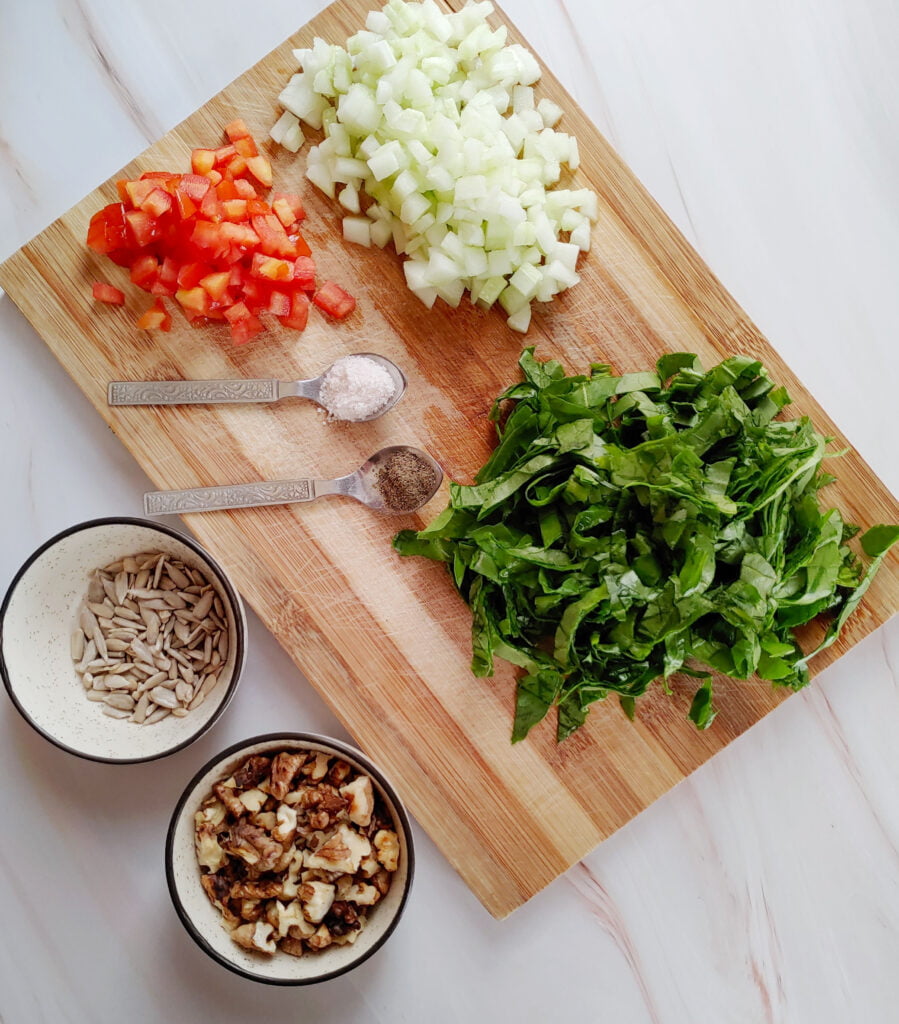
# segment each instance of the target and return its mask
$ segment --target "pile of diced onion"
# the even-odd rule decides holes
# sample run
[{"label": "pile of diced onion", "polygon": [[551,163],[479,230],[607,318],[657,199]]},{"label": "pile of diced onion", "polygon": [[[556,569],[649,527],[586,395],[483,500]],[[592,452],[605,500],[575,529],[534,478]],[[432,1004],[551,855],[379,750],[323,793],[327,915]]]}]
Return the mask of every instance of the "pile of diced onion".
[{"label": "pile of diced onion", "polygon": [[517,44],[506,45],[506,27],[492,29],[486,19],[494,11],[491,2],[471,2],[458,12],[443,13],[432,0],[419,3],[390,0],[382,10],[368,13],[365,30],[352,35],[344,48],[316,38],[312,48],[293,51],[303,71],[293,76],[278,99],[286,110],[271,130],[273,140],[296,153],[305,142],[300,122],[324,131],[324,140],[308,152],[307,178],[344,208],[343,233],[347,241],[383,247],[392,241],[397,252],[408,257],[403,267],[409,288],[430,308],[438,297],[456,307],[467,288],[473,302],[486,309],[499,301],[511,328],[524,333],[529,327],[532,301],[547,302],[580,279],[575,269],[580,252],[589,249],[591,224],[597,215],[597,196],[587,188],[551,188],[560,180],[563,164],[575,171],[579,162],[576,138],[554,128],[564,112],[546,97],[536,101],[533,86],[541,72],[531,52]]}]

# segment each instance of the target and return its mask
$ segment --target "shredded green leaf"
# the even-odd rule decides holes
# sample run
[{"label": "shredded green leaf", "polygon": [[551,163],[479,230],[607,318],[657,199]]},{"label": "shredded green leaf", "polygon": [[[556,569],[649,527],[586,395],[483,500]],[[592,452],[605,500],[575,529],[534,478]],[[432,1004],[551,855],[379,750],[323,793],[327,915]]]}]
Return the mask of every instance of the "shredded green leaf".
[{"label": "shredded green leaf", "polygon": [[[808,418],[776,419],[790,400],[756,359],[734,356],[705,372],[694,355],[674,352],[659,359],[655,371],[613,376],[608,365],[595,364],[588,375],[568,376],[556,361],[539,362],[527,348],[519,360],[525,379],[498,396],[490,415],[497,424],[498,445],[471,485],[450,484],[450,506],[422,532],[402,531],[393,541],[397,551],[444,561],[472,613],[473,674],[492,675],[495,655],[525,669],[518,683],[512,739],[516,743],[555,706],[560,741],[584,724],[591,703],[615,692],[629,718],[651,683],[680,672],[701,679],[688,714],[699,729],[707,728],[715,718],[710,670],[743,680],[753,675],[796,690],[808,683],[807,660],[834,641],[891,547],[899,540],[899,526],[873,526],[859,541],[871,562],[865,572],[847,543],[858,529],[843,522],[839,510],[819,507],[819,489],[834,479],[822,469],[828,439],[817,433]],[[833,620],[819,648],[805,655],[792,631],[825,611]]]}]

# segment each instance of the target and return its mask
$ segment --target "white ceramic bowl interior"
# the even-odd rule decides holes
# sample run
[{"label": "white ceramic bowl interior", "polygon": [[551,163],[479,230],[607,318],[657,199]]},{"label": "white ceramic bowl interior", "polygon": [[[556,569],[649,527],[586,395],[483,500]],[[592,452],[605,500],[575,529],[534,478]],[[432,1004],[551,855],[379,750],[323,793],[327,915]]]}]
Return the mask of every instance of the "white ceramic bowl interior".
[{"label": "white ceramic bowl interior", "polygon": [[[47,738],[69,752],[94,760],[125,763],[155,759],[184,747],[208,729],[226,707],[234,692],[245,662],[246,620],[241,600],[219,566],[193,540],[166,527],[135,519],[105,519],[79,524],[51,539],[26,562],[9,588],[0,617],[0,667],[8,692],[25,719]],[[91,572],[125,556],[148,551],[164,551],[206,574],[225,606],[230,640],[228,658],[217,685],[202,704],[183,718],[168,716],[160,722],[142,726],[102,714],[103,704],[87,701],[70,653],[70,640]]]},{"label": "white ceramic bowl interior", "polygon": [[[166,853],[166,870],[172,900],[185,927],[201,948],[222,965],[249,979],[272,984],[297,985],[328,980],[353,968],[373,954],[386,940],[398,922],[410,888],[414,869],[414,856],[408,817],[394,789],[377,768],[360,751],[331,739],[311,734],[282,734],[257,737],[229,748],[203,767],[189,784],[175,810],[169,829]],[[387,895],[372,908],[361,934],[352,945],[335,946],[299,957],[280,952],[271,956],[246,950],[234,943],[223,926],[221,913],[210,902],[201,884],[194,842],[194,817],[215,782],[228,777],[251,755],[274,753],[283,750],[312,750],[334,754],[370,776],[394,822],[400,845],[400,861]]]}]

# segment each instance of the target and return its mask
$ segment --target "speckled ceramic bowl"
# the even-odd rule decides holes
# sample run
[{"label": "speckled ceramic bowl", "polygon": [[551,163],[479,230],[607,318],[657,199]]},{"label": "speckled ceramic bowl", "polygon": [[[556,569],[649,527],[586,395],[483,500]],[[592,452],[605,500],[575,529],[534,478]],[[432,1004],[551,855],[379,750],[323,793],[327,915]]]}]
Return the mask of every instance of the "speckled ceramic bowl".
[{"label": "speckled ceramic bowl", "polygon": [[[193,539],[156,523],[127,518],[108,518],[77,524],[49,540],[30,557],[14,577],[0,609],[0,675],[19,713],[40,733],[61,748],[84,758],[111,763],[130,763],[157,759],[189,745],[220,717],[233,696],[245,662],[246,620],[241,600],[219,565]],[[71,657],[70,640],[92,572],[125,556],[153,550],[169,553],[204,573],[212,583],[225,608],[230,639],[228,655],[218,683],[203,703],[184,717],[169,716],[151,725],[139,725],[102,714],[102,704],[87,700]]]},{"label": "speckled ceramic bowl", "polygon": [[[386,942],[399,920],[407,900],[414,872],[414,851],[408,817],[393,786],[363,753],[338,741],[312,734],[283,733],[259,736],[230,747],[206,764],[189,783],[176,807],[169,827],[166,849],[167,880],[174,906],[188,932],[205,952],[224,967],[251,980],[278,985],[300,985],[329,980],[352,969],[370,957]],[[280,951],[272,956],[247,950],[234,943],[223,926],[221,912],[211,904],[200,883],[201,874],[194,846],[194,817],[214,783],[231,775],[250,755],[275,753],[284,750],[322,751],[343,758],[357,770],[369,775],[393,820],[400,847],[399,867],[384,898],[372,908],[365,925],[355,942],[296,957]]]}]

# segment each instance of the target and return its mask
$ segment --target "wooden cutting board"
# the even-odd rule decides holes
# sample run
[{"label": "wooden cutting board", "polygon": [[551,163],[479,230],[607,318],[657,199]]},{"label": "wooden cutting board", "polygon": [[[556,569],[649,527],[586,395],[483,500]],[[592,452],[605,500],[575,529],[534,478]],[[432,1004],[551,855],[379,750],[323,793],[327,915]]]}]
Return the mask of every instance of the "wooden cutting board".
[{"label": "wooden cutting board", "polygon": [[[492,915],[508,914],[774,707],[782,697],[766,683],[717,683],[719,715],[711,730],[700,734],[686,719],[690,686],[641,700],[636,724],[629,724],[614,701],[595,706],[586,727],[557,747],[549,719],[513,748],[510,743],[515,674],[505,666],[487,681],[470,675],[469,614],[440,565],[396,556],[389,545],[396,528],[422,525],[444,506],[445,488],[419,517],[383,518],[348,500],[185,516],[191,530],[229,570],[238,588],[360,744],[393,778],[417,818]],[[521,337],[508,330],[501,313],[439,305],[429,312],[406,290],[399,257],[342,243],[338,207],[303,181],[304,160],[272,148],[276,188],[301,190],[310,216],[303,227],[324,276],[346,284],[358,298],[358,311],[340,326],[314,315],[299,338],[278,328],[237,350],[220,329],[190,329],[178,315],[172,334],[147,336],[133,327],[149,298],[128,283],[126,272],[88,252],[83,243],[90,214],[117,197],[112,178],[0,266],[0,283],[158,487],[171,488],[349,472],[385,443],[413,443],[429,450],[455,480],[468,482],[490,451],[493,433],[486,416],[494,395],[516,379]],[[697,351],[707,366],[737,351],[759,357],[795,397],[794,412],[811,414],[819,428],[848,448],[835,426],[548,71],[538,87],[567,111],[561,125],[579,139],[582,164],[574,179],[599,193],[601,213],[579,285],[535,317],[526,342],[580,373],[593,361],[609,361],[619,372],[649,368],[664,350]],[[298,402],[267,406],[108,409],[105,386],[112,379],[312,376],[343,353],[378,351],[400,363],[410,379],[406,398],[389,416],[368,425],[326,424],[313,406]],[[339,43],[363,25],[368,2],[339,0],[114,177],[133,177],[148,169],[187,170],[191,147],[218,145],[224,123],[240,115],[261,140],[278,114],[276,96],[296,67],[290,51],[317,36]],[[847,518],[866,526],[899,518],[897,501],[851,449],[828,496]],[[812,666],[821,669],[887,619],[899,605],[899,563],[891,557],[841,639]],[[128,309],[97,306],[89,297],[92,280],[108,280],[127,291]]]}]

